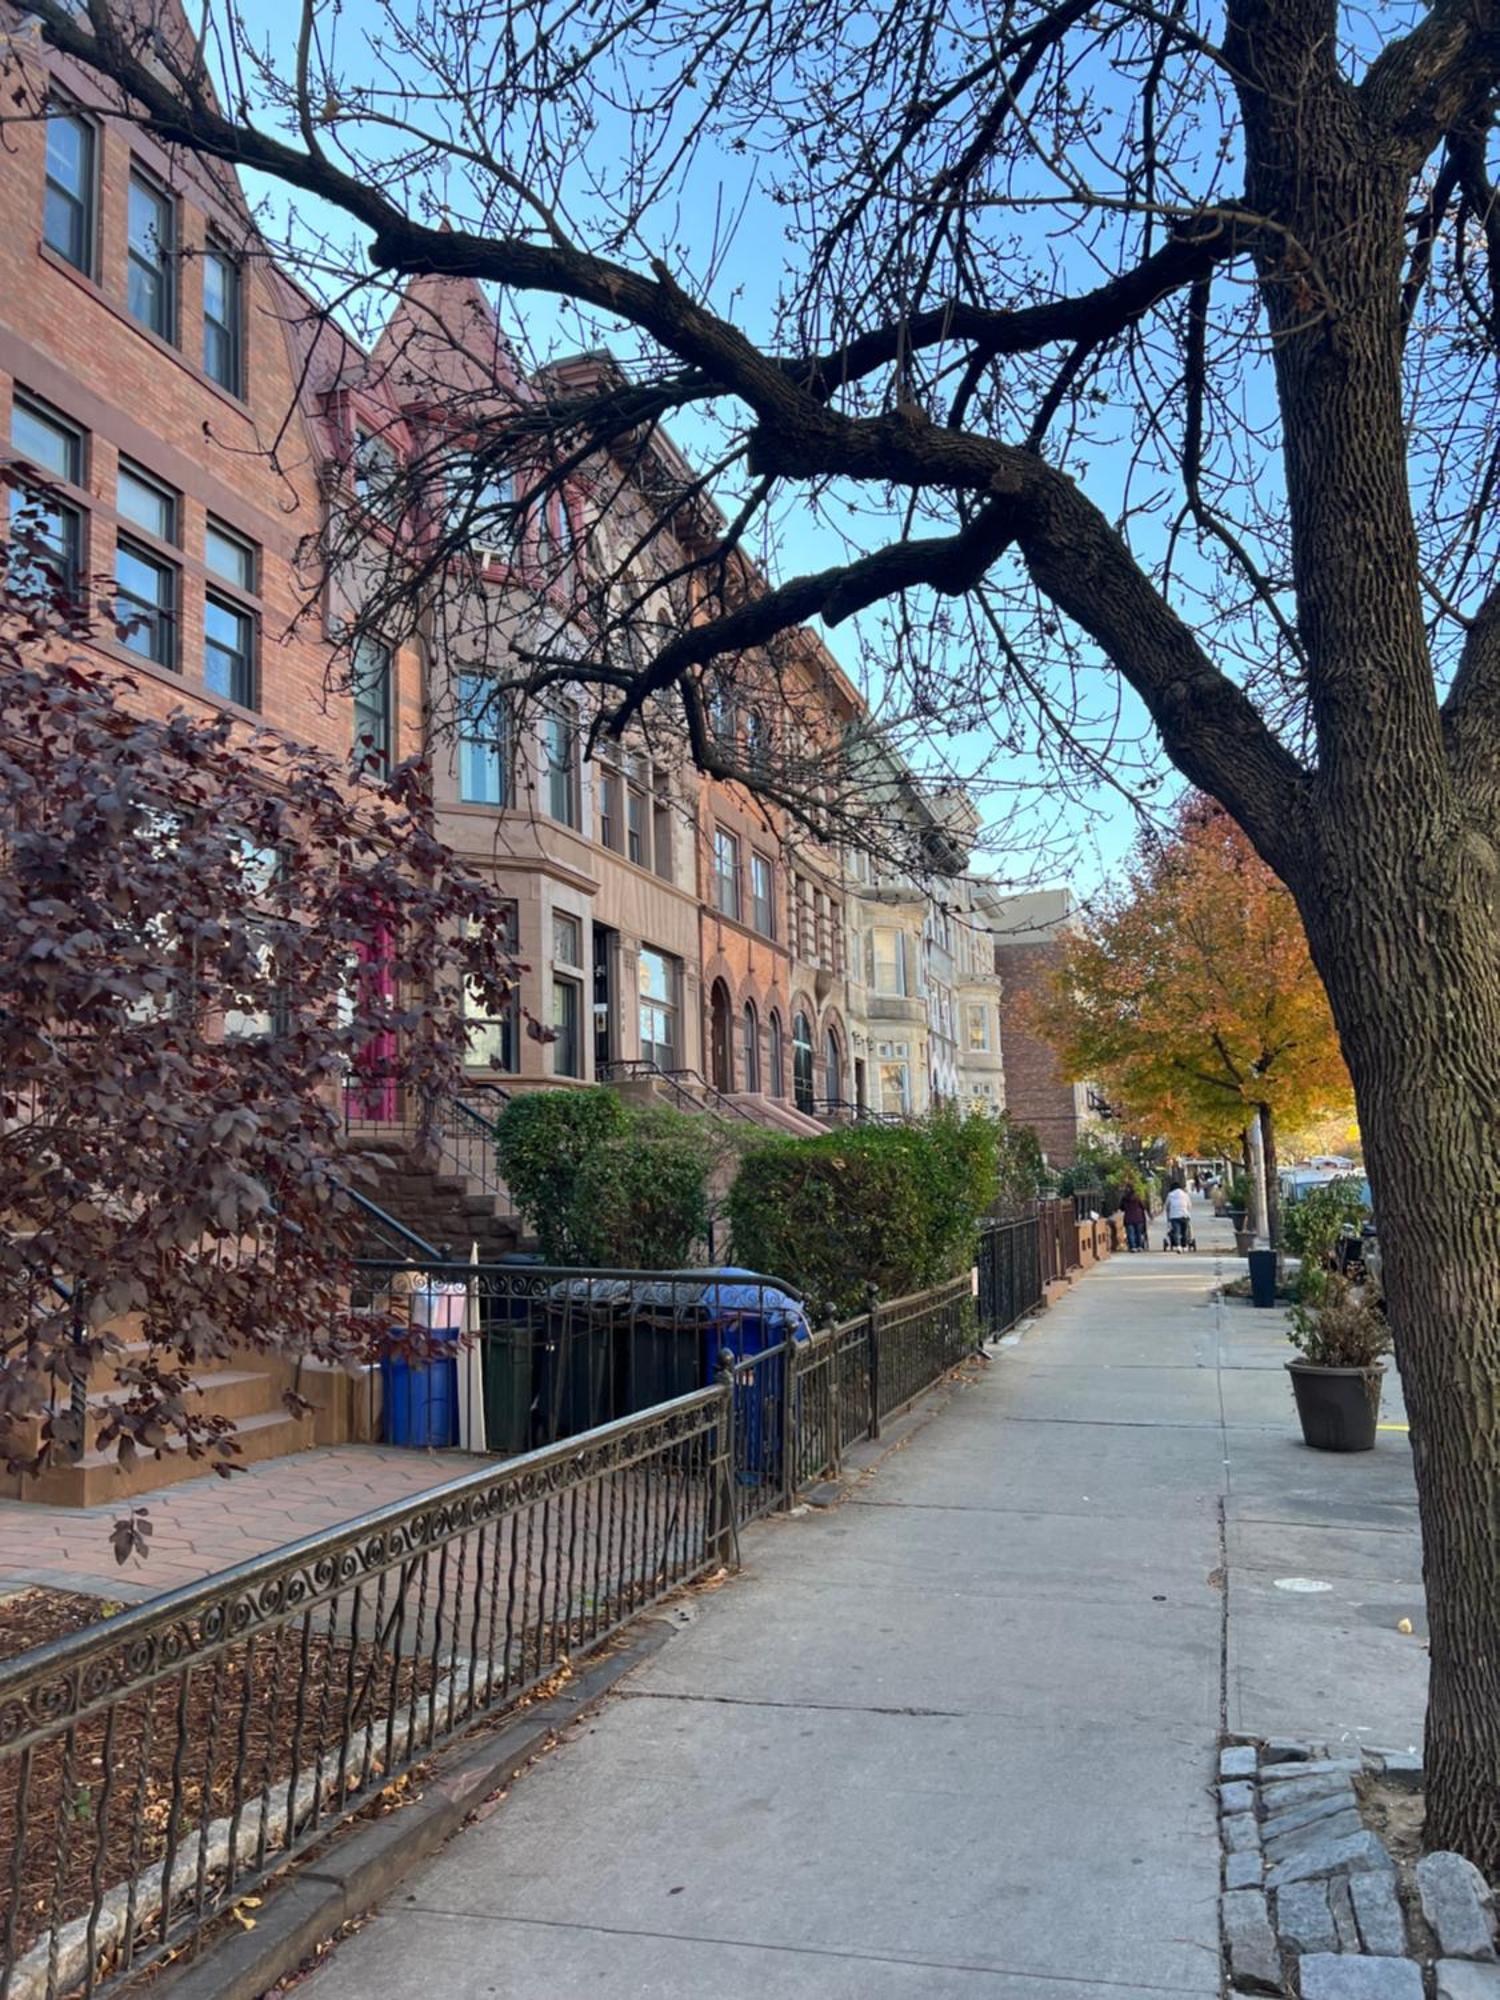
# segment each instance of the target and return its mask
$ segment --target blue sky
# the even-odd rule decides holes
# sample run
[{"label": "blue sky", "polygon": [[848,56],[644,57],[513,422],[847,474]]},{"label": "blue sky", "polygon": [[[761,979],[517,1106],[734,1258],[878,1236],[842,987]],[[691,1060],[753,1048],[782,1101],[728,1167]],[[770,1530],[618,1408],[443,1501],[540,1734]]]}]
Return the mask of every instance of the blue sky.
[{"label": "blue sky", "polygon": [[[979,855],[979,864],[1008,879],[1067,875],[1084,894],[1101,880],[1117,876],[1140,822],[1129,804],[1106,784],[1080,781],[1077,800],[1060,800],[1041,765],[1024,748],[1004,747],[987,731],[951,732],[938,717],[927,732],[933,766],[981,783],[981,812],[992,814],[988,791],[996,785],[1034,793],[1032,807],[1017,826]],[[755,337],[770,325],[785,260],[759,179],[766,169],[754,156],[717,151],[701,156],[659,245],[665,255],[680,245],[690,261],[695,248],[725,239],[725,216],[742,218],[720,261],[715,300]],[[777,520],[779,546],[771,560],[773,576],[785,576],[837,562],[848,552],[836,528],[789,494]],[[536,297],[500,303],[507,331],[524,330],[527,347],[538,356],[600,342],[602,329],[552,299]],[[1127,741],[1149,741],[1149,724],[1138,702],[1100,667],[1083,675],[1089,706],[1102,718],[1119,709],[1119,730]],[[873,684],[862,660],[858,629],[853,625],[824,634],[833,653],[879,705],[882,694],[877,670]],[[1111,461],[1107,422],[1102,450],[1096,446],[1088,490],[1106,509],[1123,503],[1123,478]],[[699,463],[712,459],[718,439],[713,426],[687,411],[672,422],[672,432],[687,455]],[[275,0],[257,24],[274,47],[288,45],[297,15],[287,0]],[[282,190],[251,181],[248,191],[271,205],[273,235],[300,233],[285,222],[288,202]],[[371,0],[353,0],[341,11],[339,32],[347,49],[362,20],[375,17]],[[352,242],[352,233],[342,218],[310,210],[302,203],[303,217]],[[855,540],[868,548],[892,528],[890,521],[852,524]],[[1169,800],[1179,783],[1170,772],[1151,800],[1157,807]],[[1043,845],[1042,827],[1065,829],[1064,851]],[[866,614],[860,628],[873,643],[879,631],[878,614]],[[1127,456],[1126,413],[1120,417],[1118,457],[1122,468]],[[607,118],[593,137],[595,146],[608,150],[611,136]],[[628,337],[604,332],[608,343],[628,351]],[[461,221],[470,196],[461,189],[454,200]],[[830,495],[835,513],[842,495]],[[721,496],[732,505],[732,487]]]}]

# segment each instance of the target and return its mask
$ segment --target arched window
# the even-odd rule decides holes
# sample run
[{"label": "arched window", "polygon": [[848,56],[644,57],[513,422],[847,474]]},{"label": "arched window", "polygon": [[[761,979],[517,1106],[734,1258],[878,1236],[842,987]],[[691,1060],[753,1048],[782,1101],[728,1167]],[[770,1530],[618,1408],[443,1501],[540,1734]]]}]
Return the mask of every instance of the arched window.
[{"label": "arched window", "polygon": [[779,1099],[785,1096],[785,1074],[784,1031],[779,1014],[773,1011],[770,1017],[769,1030],[769,1079],[770,1095]]},{"label": "arched window", "polygon": [[758,1015],[754,1004],[747,1002],[743,1012],[744,1056],[744,1085],[747,1092],[759,1093],[761,1089],[761,1074]]},{"label": "arched window", "polygon": [[814,1107],[814,1053],[811,1025],[806,1014],[799,1011],[793,1019],[793,1066],[794,1100],[798,1110],[811,1115]]},{"label": "arched window", "polygon": [[836,1031],[831,1026],[826,1033],[826,1096],[836,1103],[842,1100],[844,1095],[840,1047]]}]

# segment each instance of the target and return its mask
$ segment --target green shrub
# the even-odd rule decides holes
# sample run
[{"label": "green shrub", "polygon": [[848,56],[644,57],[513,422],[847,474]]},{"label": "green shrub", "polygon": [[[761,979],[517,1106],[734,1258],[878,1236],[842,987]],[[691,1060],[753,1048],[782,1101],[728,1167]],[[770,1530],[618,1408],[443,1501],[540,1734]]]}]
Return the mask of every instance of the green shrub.
[{"label": "green shrub", "polygon": [[1365,1199],[1363,1183],[1357,1178],[1343,1177],[1313,1189],[1283,1208],[1282,1231],[1285,1248],[1309,1264],[1321,1264],[1332,1252],[1347,1224],[1357,1227],[1369,1212]]},{"label": "green shrub", "polygon": [[967,1270],[973,1258],[979,1220],[995,1200],[999,1135],[995,1119],[941,1111],[918,1125],[858,1127],[812,1139],[774,1140],[743,1159],[728,1198],[735,1261],[802,1288],[815,1314],[847,1315],[862,1309],[870,1287],[887,1299],[917,1291]]},{"label": "green shrub", "polygon": [[723,1142],[716,1122],[655,1105],[626,1105],[612,1090],[537,1091],[514,1097],[498,1122],[497,1163],[520,1213],[537,1238],[543,1257],[553,1264],[666,1269],[690,1262],[708,1233],[710,1174]]}]

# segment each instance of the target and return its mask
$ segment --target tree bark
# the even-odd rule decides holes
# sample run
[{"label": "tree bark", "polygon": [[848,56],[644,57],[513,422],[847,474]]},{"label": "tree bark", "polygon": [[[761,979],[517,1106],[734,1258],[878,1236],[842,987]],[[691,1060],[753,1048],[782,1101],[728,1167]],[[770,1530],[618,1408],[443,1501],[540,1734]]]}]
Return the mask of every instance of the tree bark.
[{"label": "tree bark", "polygon": [[1266,1192],[1266,1226],[1269,1243],[1273,1249],[1279,1251],[1281,1246],[1281,1205],[1278,1175],[1278,1157],[1276,1135],[1272,1106],[1262,1102],[1258,1107],[1264,1165]]},{"label": "tree bark", "polygon": [[1314,956],[1327,986],[1354,1082],[1382,1249],[1383,1276],[1415,1461],[1430,1629],[1430,1685],[1426,1737],[1426,1845],[1462,1851],[1493,1879],[1500,1871],[1500,1116],[1500,957],[1497,953],[1493,866],[1461,865],[1442,882],[1420,825],[1412,824],[1404,844],[1363,842],[1364,892],[1304,901]]}]

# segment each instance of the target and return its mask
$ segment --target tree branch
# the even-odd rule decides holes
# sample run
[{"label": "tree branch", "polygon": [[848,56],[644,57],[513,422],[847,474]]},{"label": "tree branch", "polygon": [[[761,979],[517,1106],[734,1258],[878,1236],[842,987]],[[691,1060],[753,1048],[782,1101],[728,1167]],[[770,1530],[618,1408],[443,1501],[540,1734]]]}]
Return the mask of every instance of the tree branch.
[{"label": "tree branch", "polygon": [[1436,0],[1417,28],[1380,53],[1358,89],[1368,116],[1379,126],[1407,143],[1415,161],[1420,162],[1442,135],[1468,122],[1500,78],[1500,4],[1495,0]]}]

